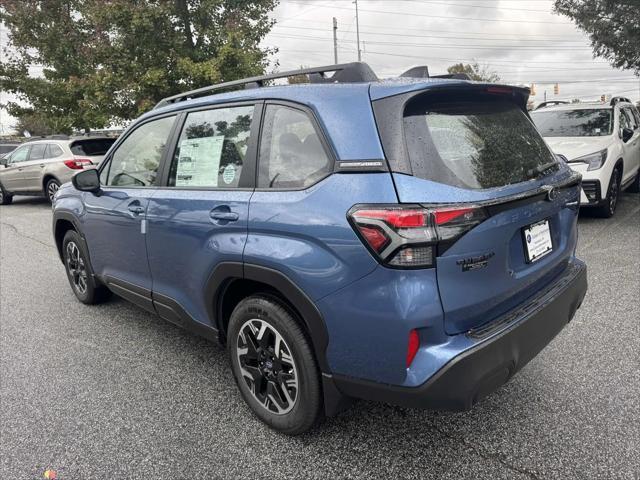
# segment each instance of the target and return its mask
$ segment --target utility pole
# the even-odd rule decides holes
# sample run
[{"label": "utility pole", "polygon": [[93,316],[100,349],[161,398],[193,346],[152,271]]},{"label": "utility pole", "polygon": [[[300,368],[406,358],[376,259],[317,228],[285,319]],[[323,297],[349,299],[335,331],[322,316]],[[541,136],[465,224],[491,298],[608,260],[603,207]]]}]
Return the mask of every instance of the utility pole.
[{"label": "utility pole", "polygon": [[358,5],[358,0],[354,0],[353,3],[355,3],[356,15],[356,24],[357,40],[358,60],[360,63],[361,59],[360,41],[359,32],[359,26]]},{"label": "utility pole", "polygon": [[334,53],[334,64],[338,65],[338,59],[337,40],[337,31],[338,27],[337,24],[337,20],[334,16],[333,19],[333,33]]}]

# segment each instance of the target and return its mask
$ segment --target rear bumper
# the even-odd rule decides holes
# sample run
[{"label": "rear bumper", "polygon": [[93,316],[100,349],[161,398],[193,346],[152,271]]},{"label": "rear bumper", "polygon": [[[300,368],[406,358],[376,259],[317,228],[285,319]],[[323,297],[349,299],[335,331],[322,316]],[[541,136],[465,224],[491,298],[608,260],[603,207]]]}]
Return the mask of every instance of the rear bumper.
[{"label": "rear bumper", "polygon": [[471,408],[476,402],[498,388],[540,352],[564,327],[570,321],[581,304],[587,289],[586,265],[576,260],[570,263],[566,272],[543,293],[492,327],[482,331],[463,334],[479,339],[474,346],[452,358],[425,383],[417,387],[395,386],[334,375],[333,381],[338,391],[347,396],[385,402],[407,407],[446,410],[463,410]]}]

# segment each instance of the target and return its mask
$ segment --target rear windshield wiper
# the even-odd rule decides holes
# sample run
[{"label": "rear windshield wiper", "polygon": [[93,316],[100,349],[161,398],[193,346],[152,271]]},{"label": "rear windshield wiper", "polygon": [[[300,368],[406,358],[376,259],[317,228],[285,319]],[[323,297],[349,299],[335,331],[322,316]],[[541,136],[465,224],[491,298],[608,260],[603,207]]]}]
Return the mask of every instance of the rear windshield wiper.
[{"label": "rear windshield wiper", "polygon": [[558,165],[558,161],[553,161],[547,163],[528,170],[527,173],[528,176],[536,176],[541,174],[548,170],[552,167]]}]

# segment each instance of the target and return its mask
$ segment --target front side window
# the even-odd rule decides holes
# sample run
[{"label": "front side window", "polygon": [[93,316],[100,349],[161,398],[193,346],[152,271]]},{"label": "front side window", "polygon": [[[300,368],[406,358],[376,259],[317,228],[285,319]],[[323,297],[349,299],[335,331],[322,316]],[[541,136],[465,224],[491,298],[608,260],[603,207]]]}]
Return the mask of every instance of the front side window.
[{"label": "front side window", "polygon": [[612,108],[598,108],[590,109],[583,108],[574,110],[538,111],[531,112],[531,117],[540,133],[543,137],[579,137],[606,136],[611,135],[613,127],[612,114]]},{"label": "front side window", "polygon": [[317,182],[329,174],[332,169],[332,164],[321,143],[319,137],[309,116],[301,110],[279,105],[267,105],[264,120],[259,159],[258,188],[285,188],[294,189],[305,188]]},{"label": "front side window", "polygon": [[188,114],[177,145],[169,174],[168,185],[177,187],[236,188],[240,185],[240,180],[245,162],[254,110],[254,106],[250,105],[193,112]]},{"label": "front side window", "polygon": [[24,162],[28,159],[30,146],[22,146],[14,151],[11,155],[9,163],[13,164],[18,163]]},{"label": "front side window", "polygon": [[621,115],[622,115],[626,116],[628,128],[632,128],[630,129],[635,130],[639,127],[638,126],[636,119],[630,107],[625,107],[625,108],[621,110]]},{"label": "front side window", "polygon": [[44,158],[46,148],[47,144],[34,144],[31,148],[29,156],[29,160],[39,160]]},{"label": "front side window", "polygon": [[151,186],[155,184],[160,161],[167,144],[169,135],[174,122],[175,117],[171,116],[148,122],[135,129],[117,148],[111,157],[110,164],[102,171],[101,179],[107,186],[132,187],[138,187]]},{"label": "front side window", "polygon": [[404,118],[405,139],[414,176],[461,188],[480,189],[499,187],[530,180],[553,168],[558,169],[556,160],[524,112],[513,103],[486,100],[452,101],[448,103],[437,103],[423,102],[419,98],[407,107]]}]

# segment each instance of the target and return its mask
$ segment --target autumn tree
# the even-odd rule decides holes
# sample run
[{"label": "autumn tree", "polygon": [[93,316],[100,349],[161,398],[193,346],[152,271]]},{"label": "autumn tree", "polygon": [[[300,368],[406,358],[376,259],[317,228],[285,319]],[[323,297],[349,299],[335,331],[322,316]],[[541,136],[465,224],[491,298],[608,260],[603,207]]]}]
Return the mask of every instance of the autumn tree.
[{"label": "autumn tree", "polygon": [[162,98],[187,90],[211,84],[264,73],[270,55],[274,50],[260,47],[260,43],[274,23],[268,16],[279,0],[3,0],[0,10],[0,19],[9,31],[10,45],[3,53],[0,63],[0,88],[17,96],[26,106],[10,101],[7,108],[12,115],[19,117],[37,112],[49,126],[62,125],[67,129],[101,128],[113,123],[132,119],[151,108]]},{"label": "autumn tree", "polygon": [[470,78],[475,81],[480,81],[492,83],[498,82],[500,79],[496,72],[492,71],[488,66],[481,66],[478,62],[474,62],[469,64],[458,63],[450,66],[447,70],[449,74],[463,73],[469,75]]},{"label": "autumn tree", "polygon": [[640,14],[640,0],[622,0],[618,1],[606,0],[556,0],[554,4],[554,11],[570,18],[584,31],[589,35],[595,56],[607,59],[615,67],[625,69],[633,69],[635,73],[640,75]]}]

